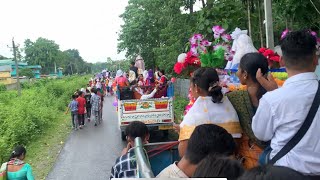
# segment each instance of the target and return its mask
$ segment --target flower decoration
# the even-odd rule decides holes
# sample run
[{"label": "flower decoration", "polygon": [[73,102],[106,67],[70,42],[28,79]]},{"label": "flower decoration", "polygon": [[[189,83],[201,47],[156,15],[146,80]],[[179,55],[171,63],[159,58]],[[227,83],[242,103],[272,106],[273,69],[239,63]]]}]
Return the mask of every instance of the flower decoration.
[{"label": "flower decoration", "polygon": [[216,39],[220,38],[221,34],[222,36],[225,31],[226,30],[221,27],[222,26],[217,25],[218,26],[214,26],[213,25],[212,30],[214,34],[214,38]]},{"label": "flower decoration", "polygon": [[283,31],[281,35],[281,39],[284,39],[286,36],[290,31],[291,30],[287,29]]},{"label": "flower decoration", "polygon": [[280,66],[279,64],[280,60],[280,56],[272,50],[267,48],[261,48],[257,51],[267,58],[269,66],[269,67],[274,68],[274,67],[279,68]]},{"label": "flower decoration", "polygon": [[174,66],[174,69],[175,73],[180,74],[181,74],[181,73],[184,68],[184,64],[182,63],[177,62]]}]

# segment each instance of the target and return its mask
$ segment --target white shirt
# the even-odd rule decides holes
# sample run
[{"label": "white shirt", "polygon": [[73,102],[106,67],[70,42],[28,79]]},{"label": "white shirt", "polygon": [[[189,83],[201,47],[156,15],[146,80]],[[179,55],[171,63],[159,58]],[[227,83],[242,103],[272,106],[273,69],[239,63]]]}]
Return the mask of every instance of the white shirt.
[{"label": "white shirt", "polygon": [[[297,132],[300,128],[306,117],[310,109],[318,87],[317,76],[313,73],[302,73],[291,77],[285,81],[284,86],[271,92],[266,93],[260,100],[258,109],[252,121],[252,128],[255,135],[258,139],[265,141],[271,140],[271,148],[273,149],[271,153],[271,158],[275,156],[289,141]],[[290,152],[275,163],[275,165],[288,167],[305,174],[314,175],[320,175],[320,114],[318,110],[314,120],[307,132],[301,140]]]},{"label": "white shirt", "polygon": [[157,89],[154,89],[151,93],[146,95],[142,95],[140,99],[148,99],[153,98],[155,94],[157,91]]},{"label": "white shirt", "polygon": [[176,164],[179,162],[175,162],[163,170],[158,174],[156,178],[189,178]]}]

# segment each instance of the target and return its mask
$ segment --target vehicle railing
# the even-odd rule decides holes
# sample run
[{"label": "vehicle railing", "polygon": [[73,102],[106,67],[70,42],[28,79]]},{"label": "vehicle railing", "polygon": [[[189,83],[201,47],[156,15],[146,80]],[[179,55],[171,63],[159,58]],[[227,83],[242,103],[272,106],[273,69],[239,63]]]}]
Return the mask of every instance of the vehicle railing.
[{"label": "vehicle railing", "polygon": [[151,166],[144,149],[142,141],[140,137],[136,137],[138,138],[135,138],[135,146],[134,150],[136,158],[137,165],[139,178],[153,178],[155,177],[151,169]]}]

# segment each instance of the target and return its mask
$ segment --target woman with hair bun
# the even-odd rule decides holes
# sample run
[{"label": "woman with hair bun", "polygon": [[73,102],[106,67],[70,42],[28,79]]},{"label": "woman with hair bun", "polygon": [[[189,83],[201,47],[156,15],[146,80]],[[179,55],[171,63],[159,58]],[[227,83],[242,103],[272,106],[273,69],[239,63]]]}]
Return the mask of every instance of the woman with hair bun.
[{"label": "woman with hair bun", "polygon": [[34,180],[33,173],[32,175],[32,170],[31,166],[27,163],[24,163],[24,161],[26,154],[26,149],[22,146],[17,146],[13,151],[7,163],[2,164],[1,169],[1,170],[6,169],[7,169],[7,179],[10,180]]},{"label": "woman with hair bun", "polygon": [[199,68],[192,74],[190,86],[192,95],[196,100],[195,102],[184,118],[178,129],[180,129],[179,136],[179,147],[182,153],[180,154],[181,158],[187,146],[187,142],[196,126],[203,124],[210,124],[210,123],[218,125],[226,129],[235,138],[240,138],[242,132],[237,114],[235,110],[227,97],[222,94],[222,88],[219,84],[219,78],[216,70],[212,68]]}]

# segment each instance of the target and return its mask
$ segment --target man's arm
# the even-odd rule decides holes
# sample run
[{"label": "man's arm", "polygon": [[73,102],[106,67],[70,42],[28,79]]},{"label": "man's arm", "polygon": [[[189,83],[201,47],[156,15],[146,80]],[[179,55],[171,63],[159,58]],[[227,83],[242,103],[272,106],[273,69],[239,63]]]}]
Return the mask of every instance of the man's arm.
[{"label": "man's arm", "polygon": [[264,98],[261,98],[259,104],[259,106],[257,110],[255,115],[252,120],[252,129],[255,135],[258,139],[263,141],[267,141],[271,140],[274,134],[274,124],[275,118],[270,105]]},{"label": "man's arm", "polygon": [[157,92],[157,88],[155,88],[150,94],[146,95],[142,95],[141,98],[142,99],[148,99],[153,98],[156,92]]}]

